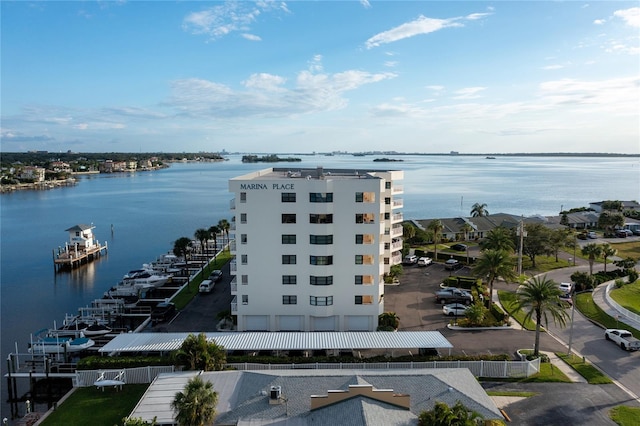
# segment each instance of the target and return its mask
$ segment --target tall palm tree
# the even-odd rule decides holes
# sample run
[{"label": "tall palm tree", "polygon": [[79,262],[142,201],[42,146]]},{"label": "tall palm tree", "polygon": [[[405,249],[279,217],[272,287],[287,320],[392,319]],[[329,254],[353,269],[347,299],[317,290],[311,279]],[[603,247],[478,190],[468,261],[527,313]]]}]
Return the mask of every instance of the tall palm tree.
[{"label": "tall palm tree", "polygon": [[191,240],[187,237],[182,237],[177,240],[174,243],[173,253],[177,256],[180,256],[187,260],[188,249],[191,243]]},{"label": "tall palm tree", "polygon": [[201,253],[205,254],[207,261],[205,265],[206,268],[208,265],[208,246],[209,245],[205,244],[209,237],[209,233],[206,229],[202,228],[200,228],[196,230],[194,234],[194,238],[200,242],[201,249]]},{"label": "tall palm tree", "polygon": [[481,250],[493,249],[496,250],[502,250],[511,253],[515,251],[515,246],[513,238],[512,231],[504,227],[500,226],[489,231],[485,237],[480,243]]},{"label": "tall palm tree", "polygon": [[489,285],[489,298],[487,306],[491,306],[493,291],[493,286],[495,279],[500,277],[506,281],[514,281],[517,277],[515,270],[515,260],[509,253],[503,250],[498,250],[490,249],[482,252],[481,256],[477,260],[471,272],[476,276],[486,280]]},{"label": "tall palm tree", "polygon": [[460,228],[464,235],[464,241],[467,241],[469,233],[473,231],[474,229],[469,223],[465,222]]},{"label": "tall palm tree", "polygon": [[446,403],[438,401],[435,404],[433,410],[421,412],[418,418],[418,426],[450,426],[454,425],[465,426],[475,426],[484,424],[484,419],[482,415],[465,407],[459,399],[453,407],[449,407]]},{"label": "tall palm tree", "polygon": [[470,213],[472,217],[476,217],[487,216],[489,213],[487,209],[487,204],[485,203],[474,203],[472,207]]},{"label": "tall palm tree", "polygon": [[561,302],[560,297],[563,293],[560,289],[555,281],[549,279],[544,275],[534,277],[521,286],[517,293],[518,301],[515,309],[522,309],[526,312],[525,321],[530,320],[535,313],[536,328],[534,350],[534,357],[539,355],[540,332],[542,320],[548,325],[548,317],[551,316],[554,322],[564,327],[569,317]]},{"label": "tall palm tree", "polygon": [[176,420],[179,426],[203,426],[212,422],[216,414],[216,407],[218,400],[218,394],[214,390],[211,382],[204,382],[199,375],[189,380],[183,391],[176,393],[174,399],[171,403],[171,406],[174,411]]},{"label": "tall palm tree", "polygon": [[219,371],[223,369],[226,362],[226,353],[223,347],[213,342],[209,342],[205,334],[201,333],[197,335],[190,334],[186,337],[181,346],[174,354],[175,359],[188,370]]},{"label": "tall palm tree", "polygon": [[220,228],[216,225],[212,225],[208,230],[210,236],[214,241],[214,250],[215,254],[213,255],[217,255],[218,250],[217,249],[217,234],[220,233]]},{"label": "tall palm tree", "polygon": [[434,219],[428,224],[427,229],[431,232],[433,236],[434,246],[434,261],[437,261],[437,245],[440,243],[442,230],[444,229],[444,225],[442,223],[440,219]]},{"label": "tall palm tree", "polygon": [[613,248],[610,244],[604,242],[601,246],[601,254],[603,258],[604,262],[604,272],[606,273],[607,264],[607,260],[608,258],[616,255],[617,253],[617,249]]},{"label": "tall palm tree", "polygon": [[601,256],[602,252],[602,247],[595,243],[591,243],[584,246],[581,251],[583,255],[588,256],[590,275],[593,275],[593,266],[596,259]]},{"label": "tall palm tree", "polygon": [[[227,239],[228,242],[229,236],[230,223],[225,219],[224,219],[219,220],[217,227],[218,226],[221,232],[223,232]],[[224,239],[223,242],[224,244]]]}]

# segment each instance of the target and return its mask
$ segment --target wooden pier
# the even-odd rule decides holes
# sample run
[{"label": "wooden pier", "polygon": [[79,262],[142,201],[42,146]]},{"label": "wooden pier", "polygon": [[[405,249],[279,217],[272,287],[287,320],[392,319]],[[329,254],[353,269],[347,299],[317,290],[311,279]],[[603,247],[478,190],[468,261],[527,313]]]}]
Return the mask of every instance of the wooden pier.
[{"label": "wooden pier", "polygon": [[92,261],[102,255],[107,253],[108,247],[106,241],[103,245],[99,243],[89,248],[79,247],[76,245],[72,247],[68,246],[58,248],[56,254],[56,249],[53,250],[54,267],[58,270],[63,269],[73,269]]}]

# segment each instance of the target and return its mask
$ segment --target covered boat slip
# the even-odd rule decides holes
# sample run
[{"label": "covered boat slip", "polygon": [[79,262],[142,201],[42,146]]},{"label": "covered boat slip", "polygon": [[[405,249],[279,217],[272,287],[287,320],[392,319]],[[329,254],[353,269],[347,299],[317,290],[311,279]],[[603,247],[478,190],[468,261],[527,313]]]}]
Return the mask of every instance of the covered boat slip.
[{"label": "covered boat slip", "polygon": [[[223,347],[228,351],[267,351],[354,350],[385,350],[389,351],[398,350],[448,349],[449,355],[453,346],[439,331],[411,331],[409,332],[217,332],[205,333],[208,339]],[[190,334],[199,334],[198,332],[188,333],[134,333],[120,334],[100,349],[99,352],[111,355],[137,352],[148,353],[159,353],[173,351],[179,349],[186,337]]]}]

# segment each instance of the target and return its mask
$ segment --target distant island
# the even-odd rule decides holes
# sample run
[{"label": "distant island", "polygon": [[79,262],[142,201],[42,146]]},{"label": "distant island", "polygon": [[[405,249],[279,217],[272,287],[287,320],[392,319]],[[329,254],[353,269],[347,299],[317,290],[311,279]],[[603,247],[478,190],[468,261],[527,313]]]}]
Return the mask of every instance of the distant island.
[{"label": "distant island", "polygon": [[377,158],[372,161],[377,162],[402,162],[405,160],[400,159],[384,158]]},{"label": "distant island", "polygon": [[267,155],[260,157],[256,155],[243,155],[242,160],[243,163],[250,163],[267,162],[271,163],[276,162],[300,162],[301,160],[300,158],[290,157],[285,158],[281,158],[274,154],[270,155]]}]

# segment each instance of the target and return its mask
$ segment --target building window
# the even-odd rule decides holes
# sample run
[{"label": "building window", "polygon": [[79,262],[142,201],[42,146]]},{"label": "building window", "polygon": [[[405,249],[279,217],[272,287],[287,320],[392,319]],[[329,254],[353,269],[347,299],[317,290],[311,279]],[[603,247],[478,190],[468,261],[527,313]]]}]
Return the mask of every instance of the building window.
[{"label": "building window", "polygon": [[385,197],[385,205],[390,205],[391,203],[391,198],[389,197]]},{"label": "building window", "polygon": [[333,235],[310,235],[310,244],[326,245],[333,244]]},{"label": "building window", "polygon": [[296,202],[296,193],[281,193],[281,201],[284,202]]},{"label": "building window", "polygon": [[296,285],[297,283],[297,276],[295,275],[283,275],[282,278],[282,284],[285,285]]},{"label": "building window", "polygon": [[385,212],[384,215],[384,220],[390,220],[390,214],[389,212]]},{"label": "building window", "polygon": [[293,305],[297,304],[297,296],[295,295],[283,295],[282,297],[282,301],[283,305]]},{"label": "building window", "polygon": [[310,214],[310,223],[315,224],[326,224],[333,223],[333,215],[331,214]]},{"label": "building window", "polygon": [[358,203],[363,203],[361,202],[367,203],[371,203],[375,202],[375,193],[371,192],[356,192],[355,197],[355,201]]},{"label": "building window", "polygon": [[310,305],[315,306],[329,306],[333,305],[333,296],[319,297],[314,296],[310,296]]},{"label": "building window", "polygon": [[361,223],[370,224],[375,222],[375,217],[373,213],[362,213],[360,214],[356,214],[355,221],[358,224],[363,224]]},{"label": "building window", "polygon": [[282,214],[282,223],[285,224],[295,224],[296,222],[296,214]]},{"label": "building window", "polygon": [[310,276],[310,285],[316,285],[320,286],[333,285],[333,276]]},{"label": "building window", "polygon": [[385,182],[385,189],[391,189],[391,182],[387,182],[389,181]]},{"label": "building window", "polygon": [[333,193],[310,193],[309,196],[309,202],[314,203],[329,203],[333,202]]},{"label": "building window", "polygon": [[248,283],[248,275],[241,275],[241,284],[243,285],[247,285]]},{"label": "building window", "polygon": [[245,203],[246,201],[246,197],[247,199],[246,194],[247,196],[246,192],[241,192],[240,195],[240,201],[241,203]]},{"label": "building window", "polygon": [[282,255],[282,264],[296,264],[296,255]]},{"label": "building window", "polygon": [[313,265],[332,265],[333,263],[333,256],[312,256],[314,255],[310,256],[310,264]]},{"label": "building window", "polygon": [[282,244],[296,244],[296,235],[294,234],[283,234],[282,237]]},{"label": "building window", "polygon": [[248,255],[244,254],[242,254],[241,257],[241,264],[246,265],[248,262]]},{"label": "building window", "polygon": [[372,275],[356,275],[355,278],[355,285],[372,285],[374,281]]},{"label": "building window", "polygon": [[356,295],[355,298],[355,303],[356,305],[369,304],[373,304],[373,296],[369,295]]},{"label": "building window", "polygon": [[373,244],[375,240],[374,236],[371,234],[356,234],[355,237],[355,244]]},{"label": "building window", "polygon": [[247,244],[247,234],[241,234],[241,244]]},{"label": "building window", "polygon": [[244,305],[248,305],[248,295],[242,295],[242,304]]},{"label": "building window", "polygon": [[355,255],[355,264],[359,265],[363,264],[363,255]]},{"label": "building window", "polygon": [[355,285],[362,285],[363,283],[363,275],[356,275],[355,278]]},{"label": "building window", "polygon": [[240,216],[240,221],[242,224],[246,224],[247,222],[247,214],[245,213],[241,213]]}]

